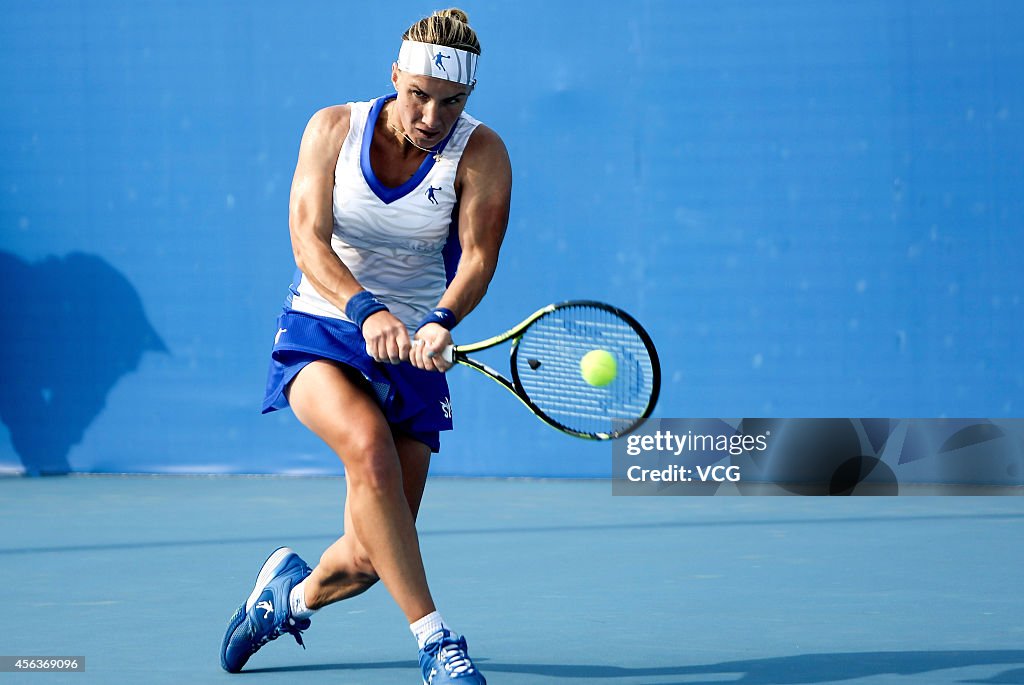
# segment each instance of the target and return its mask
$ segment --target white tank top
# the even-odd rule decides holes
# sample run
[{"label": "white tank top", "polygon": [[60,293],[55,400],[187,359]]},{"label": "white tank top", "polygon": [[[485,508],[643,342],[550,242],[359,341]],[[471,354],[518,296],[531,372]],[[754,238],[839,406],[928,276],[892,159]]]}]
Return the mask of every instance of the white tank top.
[{"label": "white tank top", "polygon": [[[457,242],[455,178],[459,162],[471,135],[480,122],[465,113],[460,116],[446,140],[437,148],[441,157],[429,153],[413,177],[397,188],[386,187],[375,177],[370,163],[369,154],[375,124],[385,102],[396,96],[390,95],[368,102],[349,103],[351,115],[349,133],[342,146],[336,166],[333,199],[334,228],[331,243],[334,251],[363,287],[376,295],[410,331],[437,305],[450,279],[445,262],[446,244],[450,239]],[[296,311],[348,320],[340,310],[323,297],[300,271],[296,272],[286,304]]]}]

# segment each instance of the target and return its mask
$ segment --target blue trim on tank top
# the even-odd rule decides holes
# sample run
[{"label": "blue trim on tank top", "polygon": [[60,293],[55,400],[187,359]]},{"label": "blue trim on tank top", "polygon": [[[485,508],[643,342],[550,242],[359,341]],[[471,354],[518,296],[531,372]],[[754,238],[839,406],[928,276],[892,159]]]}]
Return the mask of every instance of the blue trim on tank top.
[{"label": "blue trim on tank top", "polygon": [[457,203],[450,221],[448,237],[442,250],[442,257],[444,264],[446,276],[446,286],[449,286],[457,273],[458,266],[461,260],[462,251],[458,228],[459,224],[458,217],[458,205]]},{"label": "blue trim on tank top", "polygon": [[286,307],[291,308],[293,300],[293,298],[299,296],[299,288],[301,280],[304,276],[300,268],[296,267],[293,274],[292,281],[289,286],[288,293],[286,297],[285,304]]},{"label": "blue trim on tank top", "polygon": [[[376,122],[385,103],[397,97],[395,93],[378,98],[374,101],[365,124],[362,139],[360,159],[361,170],[364,178],[370,188],[379,199],[386,204],[390,204],[406,196],[416,189],[431,170],[435,163],[434,154],[427,154],[417,171],[412,177],[400,186],[392,188],[382,184],[373,172],[370,156],[370,150]],[[451,131],[435,149],[435,153],[443,151],[454,133],[462,117],[452,126]]]}]

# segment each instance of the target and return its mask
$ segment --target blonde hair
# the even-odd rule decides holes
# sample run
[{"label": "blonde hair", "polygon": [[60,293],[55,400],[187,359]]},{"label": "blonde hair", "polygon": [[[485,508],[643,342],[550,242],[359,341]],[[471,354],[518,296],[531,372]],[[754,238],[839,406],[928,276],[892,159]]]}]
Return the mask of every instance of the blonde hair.
[{"label": "blonde hair", "polygon": [[481,55],[481,49],[479,41],[475,32],[469,25],[468,15],[458,7],[435,11],[431,16],[422,19],[410,26],[402,36],[403,40],[409,40],[465,50],[474,54]]}]

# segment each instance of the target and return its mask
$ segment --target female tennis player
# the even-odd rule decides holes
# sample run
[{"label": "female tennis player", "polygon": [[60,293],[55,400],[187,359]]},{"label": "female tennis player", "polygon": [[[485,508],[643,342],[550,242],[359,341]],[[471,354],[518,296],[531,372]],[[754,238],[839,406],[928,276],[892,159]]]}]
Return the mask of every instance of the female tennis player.
[{"label": "female tennis player", "polygon": [[486,683],[469,658],[465,639],[451,630],[437,610],[427,584],[415,526],[431,454],[439,450],[439,432],[452,429],[452,409],[444,373],[449,365],[440,353],[451,341],[450,330],[481,302],[495,269],[509,214],[512,172],[506,149],[498,135],[463,111],[474,88],[480,45],[464,11],[450,8],[418,21],[406,31],[390,77],[397,94],[323,109],[312,117],[302,138],[290,199],[290,230],[297,270],[277,331],[263,412],[290,407],[302,423],[324,440],[343,461],[347,478],[343,536],[329,547],[313,570],[289,548],[278,548],[263,565],[251,594],[231,619],[222,646],[222,668],[236,673],[261,646],[287,632],[299,642],[315,610],[364,592],[380,579],[407,618],[419,649],[424,683]]}]

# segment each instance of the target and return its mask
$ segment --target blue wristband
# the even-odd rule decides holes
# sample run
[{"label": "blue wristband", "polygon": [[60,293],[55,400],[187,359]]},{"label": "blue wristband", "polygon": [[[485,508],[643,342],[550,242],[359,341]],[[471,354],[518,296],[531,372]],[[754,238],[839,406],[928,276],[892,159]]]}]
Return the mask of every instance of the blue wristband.
[{"label": "blue wristband", "polygon": [[421,321],[417,327],[417,331],[426,325],[432,323],[438,324],[448,330],[453,329],[457,323],[457,316],[449,309],[441,307],[437,307],[427,316]]},{"label": "blue wristband", "polygon": [[362,290],[351,297],[347,302],[345,308],[345,315],[358,326],[361,330],[367,318],[376,313],[383,311],[389,311],[388,307],[367,290]]}]

